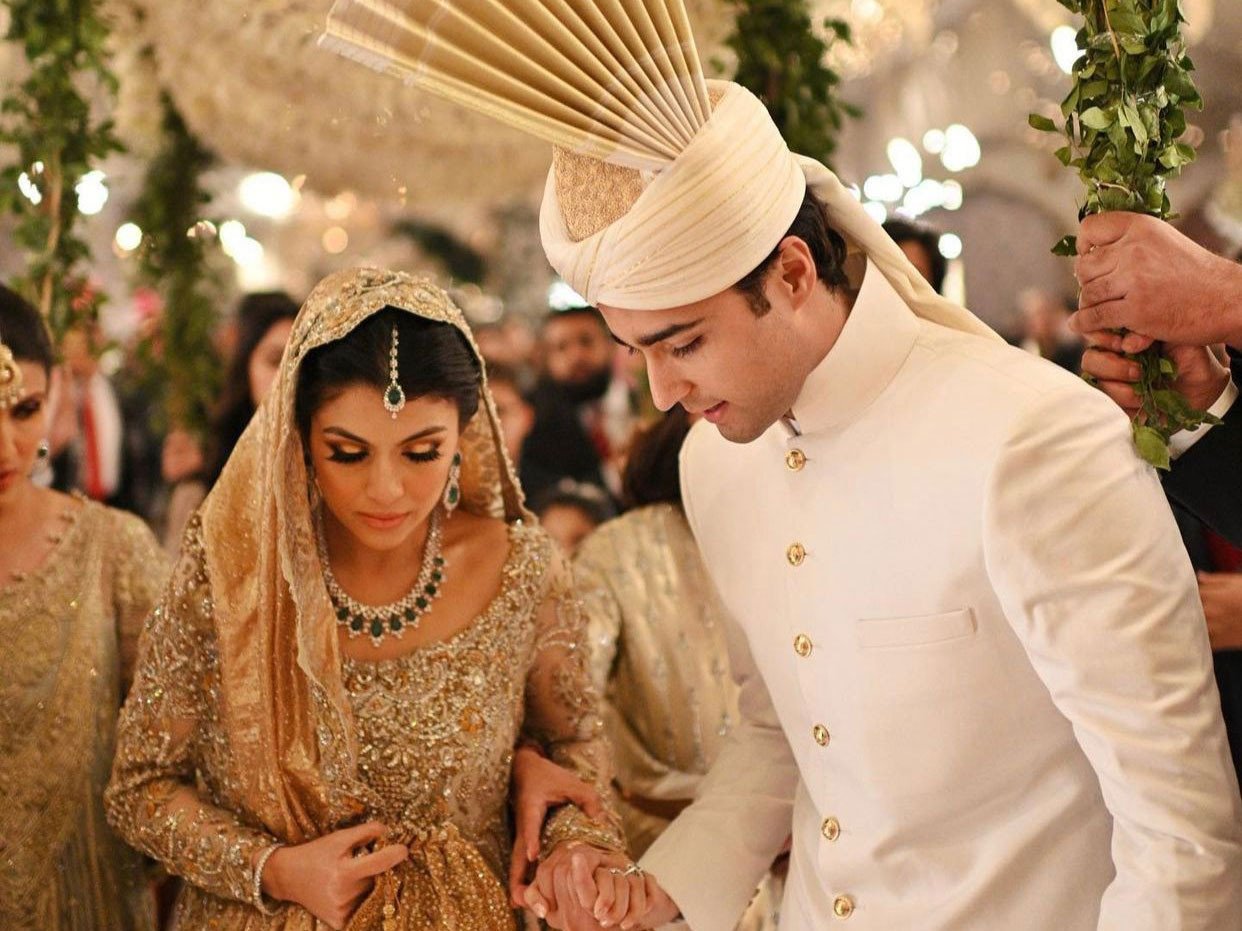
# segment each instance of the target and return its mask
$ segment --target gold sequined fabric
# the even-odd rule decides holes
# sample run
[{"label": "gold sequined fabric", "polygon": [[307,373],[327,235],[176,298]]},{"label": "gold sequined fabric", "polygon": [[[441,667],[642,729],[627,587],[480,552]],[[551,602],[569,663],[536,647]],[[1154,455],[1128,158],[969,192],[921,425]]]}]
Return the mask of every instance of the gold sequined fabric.
[{"label": "gold sequined fabric", "polygon": [[351,917],[346,931],[428,931],[451,928],[463,931],[516,931],[517,925],[503,886],[496,881],[476,847],[465,841],[453,825],[410,843],[410,859],[379,879],[373,889]]},{"label": "gold sequined fabric", "polygon": [[[489,666],[488,675],[507,680],[502,691],[460,695],[479,668],[473,656],[441,668],[447,679],[390,677],[386,666],[367,670],[342,660],[334,617],[317,556],[302,447],[292,414],[298,369],[309,350],[345,335],[372,314],[389,306],[457,326],[474,346],[464,319],[442,291],[424,279],[371,268],[333,274],[315,289],[298,316],[272,393],[257,414],[183,540],[181,561],[146,630],[138,678],[122,716],[114,776],[108,795],[110,818],[128,840],[189,881],[177,911],[178,929],[312,929],[315,919],[294,904],[265,917],[252,901],[254,857],[276,841],[294,845],[370,818],[383,819],[397,836],[450,830],[475,852],[443,848],[424,865],[455,891],[471,888],[506,895],[497,868],[514,735],[510,719],[522,721],[522,735],[543,742],[552,757],[606,788],[611,772],[583,646],[583,622],[568,574],[547,538],[531,521],[505,453],[492,400],[484,382],[479,413],[462,433],[462,508],[509,521],[511,546],[502,597],[458,638],[406,659],[415,666],[471,637],[516,652]],[[571,808],[552,818],[545,835],[621,844],[615,825],[602,832]],[[397,896],[397,928],[446,927],[419,910],[429,899]],[[493,928],[489,895],[472,896],[476,917],[455,927]],[[405,714],[402,740],[380,747],[385,713]],[[454,787],[459,769],[444,760],[448,749],[481,770],[469,773],[470,787]],[[359,706],[359,683],[374,674],[391,688]],[[453,695],[478,711],[478,717],[448,716]],[[403,888],[412,865],[392,874]],[[443,804],[458,791],[465,793],[460,806]]]},{"label": "gold sequined fabric", "polygon": [[168,566],[151,532],[136,518],[81,499],[70,507],[70,521],[47,560],[37,571],[0,589],[0,635],[6,647],[0,654],[0,927],[8,931],[140,931],[153,928],[152,902],[140,859],[105,824],[102,796],[111,766],[116,718],[133,659],[139,629],[166,579]]},{"label": "gold sequined fabric", "polygon": [[[723,628],[725,611],[707,574],[686,518],[676,505],[660,504],[634,510],[601,526],[581,544],[574,563],[575,578],[584,602],[595,685],[605,695],[605,728],[613,748],[620,813],[633,856],[640,857],[671,822],[643,800],[689,804],[738,717],[738,689],[732,677]],[[770,875],[759,889],[739,928],[748,931],[774,931],[781,885]]]},{"label": "gold sequined fabric", "polygon": [[580,242],[604,230],[625,216],[646,187],[642,174],[637,170],[609,163],[561,148],[555,148],[553,155],[553,172],[560,209],[570,237],[575,242]]}]

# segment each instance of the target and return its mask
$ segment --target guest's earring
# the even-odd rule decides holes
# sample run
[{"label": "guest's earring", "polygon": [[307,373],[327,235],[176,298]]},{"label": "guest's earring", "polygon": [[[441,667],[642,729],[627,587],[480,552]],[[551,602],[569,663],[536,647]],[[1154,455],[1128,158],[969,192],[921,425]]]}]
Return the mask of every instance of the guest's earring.
[{"label": "guest's earring", "polygon": [[454,456],[450,467],[448,480],[443,500],[446,515],[451,515],[459,503],[460,499],[460,476],[462,457],[458,451]]},{"label": "guest's earring", "polygon": [[36,454],[39,461],[43,461],[48,459],[50,455],[50,444],[45,440],[38,445]]}]

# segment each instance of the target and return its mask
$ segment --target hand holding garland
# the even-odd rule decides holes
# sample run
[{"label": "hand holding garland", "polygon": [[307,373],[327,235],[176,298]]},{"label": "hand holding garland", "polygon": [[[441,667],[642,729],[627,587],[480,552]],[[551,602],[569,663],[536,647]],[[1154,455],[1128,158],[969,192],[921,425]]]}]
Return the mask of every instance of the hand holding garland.
[{"label": "hand holding garland", "polygon": [[[1054,153],[1063,164],[1076,170],[1087,188],[1079,219],[1113,210],[1158,218],[1136,227],[1136,236],[1153,235],[1150,224],[1173,216],[1165,184],[1195,157],[1192,147],[1178,141],[1186,130],[1185,107],[1199,108],[1203,105],[1189,73],[1194,66],[1185,54],[1181,26],[1184,21],[1176,0],[1059,0],[1064,7],[1082,16],[1085,24],[1076,37],[1083,53],[1073,67],[1073,87],[1061,106],[1063,125],[1036,113],[1029,118],[1033,128],[1065,134],[1068,142]],[[1138,216],[1105,221],[1098,231],[1084,221],[1082,244],[1070,235],[1053,249],[1062,256],[1080,254],[1079,271],[1084,290],[1079,332],[1097,331],[1107,318],[1123,340],[1129,328],[1154,340],[1160,336],[1124,322],[1128,299],[1146,300],[1138,294],[1150,269],[1122,243]],[[1156,344],[1131,339],[1124,350],[1139,369],[1134,386],[1134,437],[1140,455],[1159,468],[1169,468],[1168,440],[1174,433],[1215,421],[1179,394],[1177,365]]]}]

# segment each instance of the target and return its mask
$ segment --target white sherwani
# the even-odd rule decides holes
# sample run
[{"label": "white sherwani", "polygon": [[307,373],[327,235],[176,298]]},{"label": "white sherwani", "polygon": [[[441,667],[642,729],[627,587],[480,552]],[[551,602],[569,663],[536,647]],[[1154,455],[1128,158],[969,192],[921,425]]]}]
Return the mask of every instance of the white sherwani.
[{"label": "white sherwani", "polygon": [[706,422],[695,428],[682,455],[684,503],[710,572],[734,620],[731,647],[744,716],[692,805],[658,840],[643,861],[679,904],[692,931],[727,931],[793,826],[793,853],[781,925],[787,931],[840,927],[878,931],[1231,931],[1242,928],[1242,804],[1229,758],[1195,579],[1156,477],[1133,453],[1126,419],[1104,396],[1059,369],[1010,347],[918,320],[872,267],[837,344],[805,384],[792,416],[747,446],[729,444]]}]

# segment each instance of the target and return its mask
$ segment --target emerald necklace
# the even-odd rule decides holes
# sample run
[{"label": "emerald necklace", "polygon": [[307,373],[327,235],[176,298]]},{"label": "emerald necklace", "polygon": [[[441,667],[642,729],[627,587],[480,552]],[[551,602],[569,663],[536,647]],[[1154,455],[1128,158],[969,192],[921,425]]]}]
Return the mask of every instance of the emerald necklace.
[{"label": "emerald necklace", "polygon": [[368,633],[374,646],[379,647],[387,636],[401,638],[406,629],[417,628],[422,618],[442,592],[446,564],[442,552],[442,511],[437,507],[432,513],[420,572],[409,592],[397,602],[380,606],[364,605],[347,594],[335,578],[329,561],[322,517],[316,521],[317,547],[326,586],[334,608],[338,625],[347,629],[350,639]]}]

